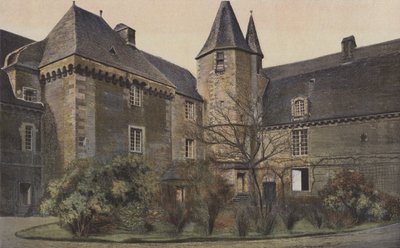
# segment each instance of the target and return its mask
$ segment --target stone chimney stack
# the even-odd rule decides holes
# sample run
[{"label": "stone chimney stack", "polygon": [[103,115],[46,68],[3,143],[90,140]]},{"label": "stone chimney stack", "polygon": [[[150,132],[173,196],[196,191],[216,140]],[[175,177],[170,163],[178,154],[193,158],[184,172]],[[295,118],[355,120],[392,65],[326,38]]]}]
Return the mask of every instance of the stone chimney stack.
[{"label": "stone chimney stack", "polygon": [[343,38],[342,42],[341,43],[342,47],[342,51],[343,57],[345,60],[354,58],[353,57],[353,50],[357,47],[356,43],[355,38],[352,34],[351,36]]},{"label": "stone chimney stack", "polygon": [[132,46],[136,46],[135,37],[135,30],[124,24],[121,23],[117,25],[116,26],[114,29],[126,42],[127,44]]}]

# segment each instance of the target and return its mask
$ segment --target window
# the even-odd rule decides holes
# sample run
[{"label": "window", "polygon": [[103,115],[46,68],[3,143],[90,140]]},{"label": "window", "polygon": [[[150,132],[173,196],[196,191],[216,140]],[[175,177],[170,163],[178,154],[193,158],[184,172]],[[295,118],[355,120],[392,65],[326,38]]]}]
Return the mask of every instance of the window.
[{"label": "window", "polygon": [[194,157],[194,140],[190,139],[186,139],[185,144],[185,156],[186,158],[190,158],[193,159]]},{"label": "window", "polygon": [[236,189],[237,187],[237,192],[247,192],[247,189],[245,177],[246,174],[244,173],[237,173],[237,182]]},{"label": "window", "polygon": [[84,137],[78,137],[78,146],[83,147],[86,145],[86,138]]},{"label": "window", "polygon": [[33,126],[31,125],[27,125],[25,126],[24,141],[24,150],[32,151],[33,149]]},{"label": "window", "polygon": [[307,155],[308,153],[308,144],[307,129],[302,129],[304,130],[293,130],[292,133],[292,153],[294,156]]},{"label": "window", "polygon": [[291,103],[292,107],[292,117],[295,119],[302,119],[307,116],[309,112],[308,109],[308,102],[307,98],[301,97],[297,97],[293,99],[292,99]]},{"label": "window", "polygon": [[32,88],[24,87],[23,88],[23,99],[26,101],[32,102],[36,102],[37,100],[37,90]]},{"label": "window", "polygon": [[222,51],[220,51],[216,53],[216,57],[215,70],[217,72],[223,72],[225,68],[224,65],[224,52]]},{"label": "window", "polygon": [[135,127],[130,127],[129,130],[129,148],[130,152],[134,152],[141,153],[143,152],[143,129]]},{"label": "window", "polygon": [[183,203],[185,200],[185,188],[183,187],[177,187],[176,190],[176,202],[178,202]]},{"label": "window", "polygon": [[185,104],[185,118],[189,120],[194,120],[194,103],[189,101],[186,101]]},{"label": "window", "polygon": [[305,109],[304,108],[304,101],[302,100],[296,100],[294,104],[295,106],[294,105],[295,110],[294,112],[294,116],[304,116]]},{"label": "window", "polygon": [[130,89],[130,99],[129,97],[130,105],[133,106],[141,106],[142,104],[142,93],[141,89],[137,86],[132,85]]},{"label": "window", "polygon": [[309,189],[309,169],[307,168],[294,168],[296,169],[292,169],[292,190],[295,191],[308,191]]},{"label": "window", "polygon": [[20,183],[20,199],[21,205],[31,205],[32,203],[32,195],[31,184],[27,183]]}]

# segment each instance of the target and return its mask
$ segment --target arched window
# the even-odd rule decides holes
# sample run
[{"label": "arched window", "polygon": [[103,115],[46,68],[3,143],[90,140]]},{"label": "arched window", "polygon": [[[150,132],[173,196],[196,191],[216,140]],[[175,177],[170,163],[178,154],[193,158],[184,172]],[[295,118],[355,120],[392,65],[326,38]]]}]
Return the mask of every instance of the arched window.
[{"label": "arched window", "polygon": [[291,100],[291,111],[293,119],[302,119],[306,118],[309,114],[308,105],[308,99],[304,97],[297,97]]},{"label": "arched window", "polygon": [[304,100],[299,100],[301,99],[297,100],[296,100],[294,104],[294,116],[304,116],[305,109],[304,108]]}]

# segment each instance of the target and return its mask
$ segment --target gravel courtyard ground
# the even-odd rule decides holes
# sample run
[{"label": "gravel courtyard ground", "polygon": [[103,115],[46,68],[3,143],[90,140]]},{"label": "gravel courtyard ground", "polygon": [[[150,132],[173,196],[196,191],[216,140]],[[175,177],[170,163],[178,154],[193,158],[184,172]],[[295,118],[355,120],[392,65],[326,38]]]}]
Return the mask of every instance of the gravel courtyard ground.
[{"label": "gravel courtyard ground", "polygon": [[36,240],[28,240],[17,238],[14,234],[18,231],[29,227],[54,222],[56,218],[48,218],[32,217],[28,218],[8,217],[0,217],[0,248],[74,248],[78,247],[89,248],[123,248],[164,247],[205,247],[209,248],[220,247],[240,248],[245,247],[253,247],[257,248],[266,247],[299,247],[337,247],[368,248],[373,248],[377,247],[382,248],[391,247],[396,248],[400,247],[400,223],[378,228],[355,232],[330,235],[284,239],[263,240],[251,241],[243,241],[239,242],[235,241],[217,242],[188,243],[170,244],[127,244],[105,243],[89,243],[67,242],[60,242]]}]

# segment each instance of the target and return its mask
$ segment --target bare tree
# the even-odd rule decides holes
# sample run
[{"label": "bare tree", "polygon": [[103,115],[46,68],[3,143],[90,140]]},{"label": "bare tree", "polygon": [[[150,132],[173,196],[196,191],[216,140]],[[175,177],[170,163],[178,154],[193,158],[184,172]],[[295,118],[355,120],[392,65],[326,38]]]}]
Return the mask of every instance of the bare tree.
[{"label": "bare tree", "polygon": [[278,130],[270,131],[265,128],[264,122],[267,118],[262,110],[261,98],[251,99],[251,95],[245,88],[234,94],[227,92],[223,101],[214,101],[209,103],[205,121],[191,130],[195,134],[197,139],[207,145],[209,156],[213,158],[217,163],[222,164],[230,163],[239,164],[249,172],[250,185],[250,189],[254,191],[253,197],[255,197],[254,202],[262,219],[266,216],[265,202],[262,196],[261,179],[258,172],[261,168],[266,169],[269,160],[277,155],[285,152],[289,150],[289,137],[287,131],[280,131]]}]

